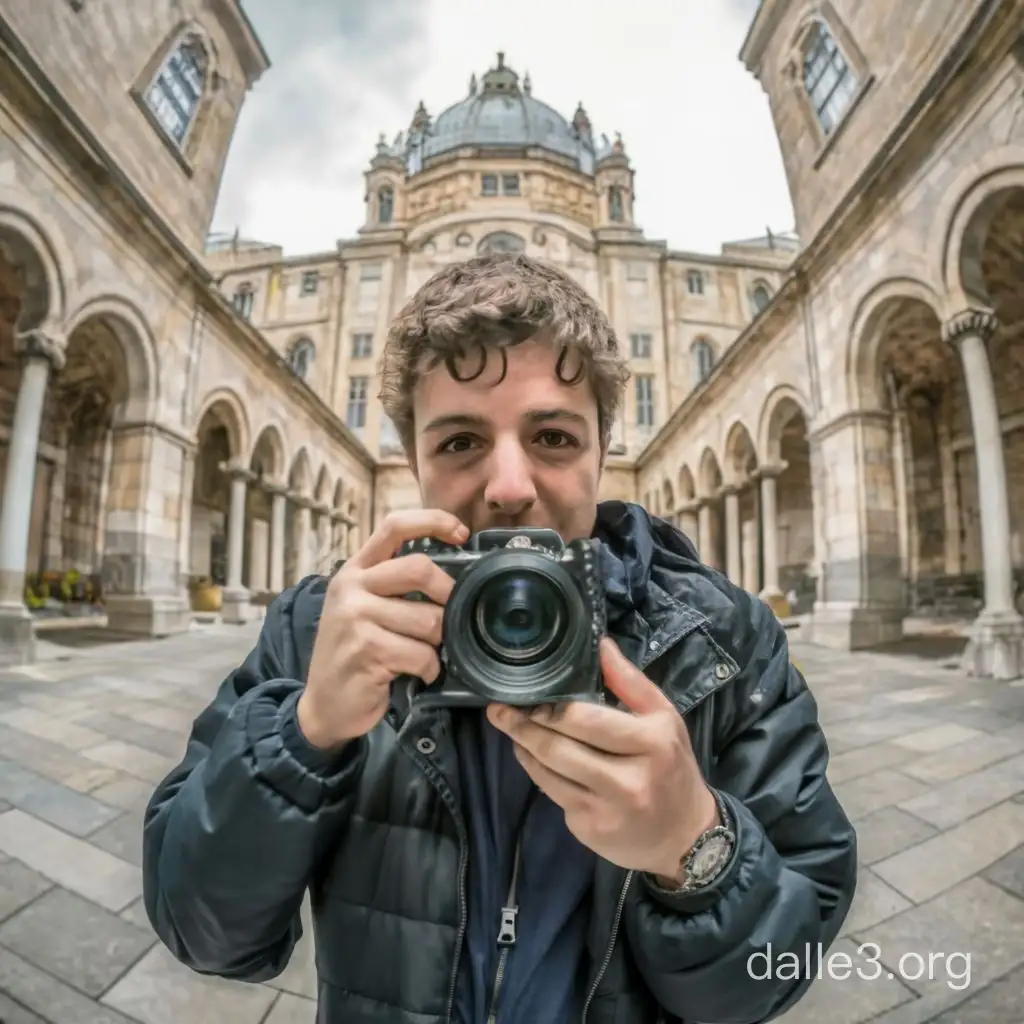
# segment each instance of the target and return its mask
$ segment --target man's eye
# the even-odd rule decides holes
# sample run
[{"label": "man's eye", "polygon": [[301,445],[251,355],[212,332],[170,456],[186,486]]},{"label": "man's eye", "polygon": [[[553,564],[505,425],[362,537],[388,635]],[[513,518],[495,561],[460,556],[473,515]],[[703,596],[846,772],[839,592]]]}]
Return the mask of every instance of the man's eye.
[{"label": "man's eye", "polygon": [[467,435],[458,435],[443,442],[437,449],[437,453],[458,453],[467,451],[473,446],[474,442],[473,438]]},{"label": "man's eye", "polygon": [[576,443],[574,438],[561,431],[553,430],[549,430],[541,433],[539,438],[546,447],[555,448],[574,445]]}]

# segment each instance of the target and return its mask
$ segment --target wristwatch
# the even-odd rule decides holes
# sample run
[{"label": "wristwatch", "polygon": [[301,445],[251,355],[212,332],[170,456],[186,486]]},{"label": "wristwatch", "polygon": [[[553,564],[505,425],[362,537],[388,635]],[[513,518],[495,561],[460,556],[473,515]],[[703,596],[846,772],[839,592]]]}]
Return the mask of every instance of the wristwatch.
[{"label": "wristwatch", "polygon": [[712,827],[701,834],[691,848],[681,859],[681,884],[669,890],[655,882],[656,889],[678,895],[697,892],[713,884],[720,876],[730,861],[736,844],[736,837],[730,814],[718,792],[712,791],[718,806],[721,824]]}]

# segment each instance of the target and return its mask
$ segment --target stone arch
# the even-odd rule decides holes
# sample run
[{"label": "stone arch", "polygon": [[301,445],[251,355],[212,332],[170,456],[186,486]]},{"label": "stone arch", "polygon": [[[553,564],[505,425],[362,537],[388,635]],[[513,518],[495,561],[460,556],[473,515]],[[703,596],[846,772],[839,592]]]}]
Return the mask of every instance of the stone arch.
[{"label": "stone arch", "polygon": [[668,518],[674,518],[676,511],[676,502],[675,491],[672,482],[667,477],[662,481],[661,488],[661,492],[663,507],[663,514]]},{"label": "stone arch", "polygon": [[286,462],[284,443],[281,431],[276,424],[270,423],[262,427],[253,446],[250,465],[260,478],[273,482],[281,481],[284,477]]},{"label": "stone arch", "polygon": [[877,283],[867,290],[856,305],[847,344],[846,374],[851,409],[886,409],[888,405],[884,383],[880,375],[879,348],[886,335],[890,320],[908,300],[920,307],[926,307],[939,319],[942,303],[939,294],[928,284],[914,277],[893,277]]},{"label": "stone arch", "polygon": [[680,502],[684,502],[693,501],[696,495],[696,489],[693,475],[688,466],[684,463],[679,470],[677,487],[678,489]]},{"label": "stone arch", "polygon": [[710,447],[706,447],[702,453],[699,463],[697,485],[698,495],[703,498],[713,498],[722,486],[723,476],[718,458]]},{"label": "stone arch", "polygon": [[763,459],[773,463],[778,461],[781,430],[789,419],[793,408],[799,411],[806,423],[810,423],[809,403],[800,391],[791,385],[783,384],[776,387],[767,396],[760,415],[757,430],[756,449]]},{"label": "stone arch", "polygon": [[302,446],[296,453],[289,468],[288,479],[289,489],[294,493],[303,497],[312,498],[314,481],[310,458],[306,447]]},{"label": "stone arch", "polygon": [[230,443],[232,457],[248,461],[251,452],[250,443],[250,428],[248,418],[243,404],[237,393],[233,389],[222,387],[209,392],[200,404],[198,413],[195,418],[194,433],[197,439],[200,427],[209,413],[215,413],[227,432]]},{"label": "stone arch", "polygon": [[958,311],[956,307],[973,302],[985,303],[987,299],[980,263],[981,254],[991,217],[1002,197],[1011,190],[1024,188],[1024,147],[1012,146],[989,152],[955,180],[947,191],[934,220],[934,232],[929,249],[938,263],[937,272],[954,307],[942,311],[947,316]]},{"label": "stone arch", "polygon": [[115,295],[101,295],[90,299],[80,306],[67,320],[66,335],[69,340],[82,325],[95,318],[103,321],[108,326],[118,342],[125,365],[127,392],[119,414],[121,419],[131,422],[146,422],[153,419],[159,406],[160,394],[159,362],[153,333],[145,317],[131,301]]},{"label": "stone arch", "polygon": [[0,258],[19,269],[23,275],[21,306],[16,323],[17,332],[21,332],[45,326],[47,330],[60,331],[66,318],[67,294],[66,276],[74,265],[70,251],[53,229],[44,226],[44,220],[33,213],[26,212],[34,205],[31,199],[14,190],[0,189]]},{"label": "stone arch", "polygon": [[737,419],[731,425],[726,434],[724,449],[723,470],[727,483],[738,483],[748,479],[758,464],[758,455],[749,431],[744,423]]},{"label": "stone arch", "polygon": [[317,475],[314,494],[315,498],[318,503],[328,504],[332,493],[330,475],[326,465],[322,465]]}]

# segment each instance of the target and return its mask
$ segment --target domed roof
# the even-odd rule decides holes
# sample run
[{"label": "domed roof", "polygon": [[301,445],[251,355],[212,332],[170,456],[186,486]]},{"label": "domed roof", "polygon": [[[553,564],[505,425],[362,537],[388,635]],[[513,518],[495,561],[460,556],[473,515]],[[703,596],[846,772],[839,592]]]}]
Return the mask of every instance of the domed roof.
[{"label": "domed roof", "polygon": [[[594,144],[585,115],[571,123],[551,107],[532,96],[529,75],[520,86],[519,74],[505,65],[503,54],[499,53],[497,66],[484,75],[478,87],[474,76],[468,97],[443,111],[418,139],[410,138],[409,142],[419,150],[417,164],[464,147],[495,149],[540,148],[575,161],[581,171],[591,175],[594,171]],[[414,121],[413,136],[419,134]]]}]

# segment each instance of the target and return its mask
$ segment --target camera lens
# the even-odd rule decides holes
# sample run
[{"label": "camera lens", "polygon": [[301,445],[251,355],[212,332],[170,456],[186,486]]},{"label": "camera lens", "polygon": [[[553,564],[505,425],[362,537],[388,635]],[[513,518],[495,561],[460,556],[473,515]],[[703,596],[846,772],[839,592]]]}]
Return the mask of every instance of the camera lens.
[{"label": "camera lens", "polygon": [[547,577],[531,572],[518,571],[496,576],[485,585],[477,600],[474,625],[479,641],[497,658],[504,662],[520,664],[540,660],[560,643],[567,618],[567,604],[558,587]]}]

